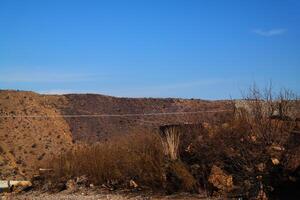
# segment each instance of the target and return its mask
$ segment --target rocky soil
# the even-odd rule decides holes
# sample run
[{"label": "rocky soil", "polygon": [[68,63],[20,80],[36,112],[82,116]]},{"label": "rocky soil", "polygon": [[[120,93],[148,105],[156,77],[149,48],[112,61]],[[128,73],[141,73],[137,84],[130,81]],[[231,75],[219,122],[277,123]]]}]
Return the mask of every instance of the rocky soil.
[{"label": "rocky soil", "polygon": [[114,193],[109,192],[90,190],[84,190],[86,191],[80,191],[75,193],[71,192],[64,191],[64,192],[49,194],[51,193],[31,192],[24,193],[18,194],[7,194],[0,196],[4,200],[58,200],[62,199],[67,200],[77,200],[81,199],[86,200],[121,200],[125,199],[132,200],[173,200],[171,199],[178,200],[194,200],[198,199],[207,200],[216,200],[219,198],[208,198],[203,195],[198,195],[186,194],[186,193],[170,195],[169,196],[158,194],[144,193],[136,193],[116,192],[112,192]]}]

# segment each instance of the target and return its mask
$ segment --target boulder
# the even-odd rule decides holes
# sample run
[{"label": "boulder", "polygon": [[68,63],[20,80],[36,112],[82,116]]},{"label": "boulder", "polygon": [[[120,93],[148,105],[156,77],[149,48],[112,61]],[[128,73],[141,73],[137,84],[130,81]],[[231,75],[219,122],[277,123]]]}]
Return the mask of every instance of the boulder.
[{"label": "boulder", "polygon": [[275,165],[279,165],[280,161],[276,158],[271,158],[272,163]]},{"label": "boulder", "polygon": [[208,181],[215,187],[219,190],[224,191],[228,191],[232,190],[233,186],[233,177],[224,172],[222,169],[215,165],[213,165]]},{"label": "boulder", "polygon": [[31,189],[32,187],[32,183],[29,181],[0,181],[0,188],[1,192],[8,192],[13,191],[17,193],[23,191],[27,191]]},{"label": "boulder", "polygon": [[66,185],[66,189],[70,192],[76,192],[78,190],[78,186],[76,182],[72,179],[71,179],[67,181]]},{"label": "boulder", "polygon": [[134,180],[130,180],[129,184],[131,188],[137,188],[138,186],[138,185]]}]

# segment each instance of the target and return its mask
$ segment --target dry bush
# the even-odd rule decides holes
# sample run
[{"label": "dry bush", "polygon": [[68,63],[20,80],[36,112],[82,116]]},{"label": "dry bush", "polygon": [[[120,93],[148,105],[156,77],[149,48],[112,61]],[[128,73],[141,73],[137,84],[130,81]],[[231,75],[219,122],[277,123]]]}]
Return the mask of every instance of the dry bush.
[{"label": "dry bush", "polygon": [[[60,182],[65,182],[69,179],[82,176],[87,176],[90,182],[97,185],[105,185],[111,188],[120,188],[129,186],[130,180],[134,180],[140,188],[150,188],[154,190],[164,190],[170,193],[181,191],[186,191],[191,192],[196,190],[196,181],[189,171],[189,166],[185,164],[178,159],[173,159],[178,155],[176,154],[178,147],[172,150],[170,155],[165,155],[164,149],[162,144],[162,140],[167,140],[170,135],[163,139],[157,134],[142,135],[140,134],[132,134],[124,136],[112,138],[108,141],[95,144],[90,146],[86,144],[81,144],[72,151],[64,153],[50,160],[45,167],[53,169],[52,175],[45,178],[53,181],[54,188],[50,190],[57,191],[58,187],[63,188]],[[177,145],[179,145],[180,138],[177,138]],[[173,144],[171,140],[169,144]],[[171,155],[175,157],[170,157]]]},{"label": "dry bush", "polygon": [[161,186],[164,179],[163,162],[163,154],[159,139],[153,135],[144,135],[136,134],[117,138],[114,138],[108,141],[89,146],[90,145],[80,145],[73,151],[62,154],[57,158],[53,158],[47,166],[54,169],[54,178],[61,177],[66,177],[70,178],[85,175],[89,177],[89,180],[95,184],[105,184],[109,186],[119,186],[128,184],[131,179],[141,186],[148,186],[154,188],[158,188]]},{"label": "dry bush", "polygon": [[208,182],[208,176],[213,165],[216,165],[229,174],[233,176],[234,187],[230,194],[226,195],[241,196],[249,198],[257,195],[262,187],[265,192],[270,194],[285,177],[289,176],[285,171],[285,164],[287,153],[291,148],[290,143],[291,132],[297,127],[296,123],[290,115],[294,104],[298,100],[289,92],[282,92],[275,97],[269,89],[262,92],[255,87],[253,87],[246,99],[243,106],[237,107],[233,116],[226,124],[207,127],[208,132],[203,131],[202,139],[194,142],[192,150],[189,155],[185,155],[185,161],[192,165],[197,165],[198,170],[194,175],[197,179],[199,183],[204,189],[213,191],[215,189]]},{"label": "dry bush", "polygon": [[[277,96],[273,94],[271,88],[261,91],[254,87],[250,91],[248,96],[243,101],[235,102],[233,112],[228,114],[224,117],[211,123],[187,125],[173,125],[161,127],[161,135],[146,135],[134,134],[115,138],[91,146],[87,145],[80,145],[74,150],[61,155],[50,162],[50,167],[54,169],[54,177],[65,177],[69,178],[87,175],[94,184],[104,184],[112,186],[124,186],[132,179],[140,186],[147,186],[153,189],[164,189],[170,193],[181,191],[196,191],[196,186],[211,193],[218,189],[208,182],[214,165],[233,178],[233,188],[227,191],[227,196],[253,198],[263,191],[270,194],[285,180],[293,176],[286,168],[289,154],[295,156],[294,149],[298,149],[300,144],[291,139],[291,133],[299,128],[295,119],[295,104],[299,103],[295,95],[288,91],[282,91]],[[297,165],[293,167],[300,169]]]},{"label": "dry bush", "polygon": [[235,111],[237,120],[242,121],[242,123],[247,124],[251,130],[253,137],[257,137],[260,141],[266,143],[264,144],[268,146],[273,144],[278,145],[284,145],[280,143],[285,143],[290,133],[295,125],[295,115],[294,111],[298,102],[297,96],[289,90],[282,90],[277,94],[273,94],[271,86],[261,91],[255,85],[249,89],[249,92],[244,101],[242,101],[243,106],[239,106]]},{"label": "dry bush", "polygon": [[166,174],[166,180],[163,189],[168,193],[166,194],[171,194],[177,192],[194,192],[196,191],[197,181],[190,172],[188,166],[179,160],[175,160],[177,161],[171,161],[166,164],[166,170],[165,168]]}]

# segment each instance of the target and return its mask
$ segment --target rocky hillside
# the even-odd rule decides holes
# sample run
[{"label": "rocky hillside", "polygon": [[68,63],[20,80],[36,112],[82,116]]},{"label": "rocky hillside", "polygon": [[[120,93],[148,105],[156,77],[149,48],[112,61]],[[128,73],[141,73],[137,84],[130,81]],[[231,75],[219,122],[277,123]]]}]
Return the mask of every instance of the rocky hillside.
[{"label": "rocky hillside", "polygon": [[[173,99],[138,98],[118,98],[107,96],[88,94],[66,95],[65,97],[69,105],[62,107],[58,105],[59,109],[66,115],[94,115],[111,114],[114,116],[66,118],[74,138],[77,140],[93,141],[101,139],[105,139],[114,135],[118,135],[133,132],[144,132],[146,133],[155,129],[164,124],[185,123],[195,123],[205,121],[209,121],[216,118],[214,116],[227,114],[224,112],[205,112],[207,111],[222,111],[229,108],[229,103],[224,101],[211,101],[195,100]],[[152,113],[154,115],[133,115],[127,116],[127,114],[144,114]],[[204,111],[204,112],[183,114],[182,112],[196,112],[198,111]],[[154,113],[170,113],[165,115],[157,115]],[[179,114],[174,115],[170,114],[175,112]]]},{"label": "rocky hillside", "polygon": [[[148,133],[153,131],[163,124],[186,123],[194,123],[198,122],[216,120],[226,116],[226,112],[209,112],[229,109],[229,103],[225,101],[214,101],[171,99],[137,98],[117,98],[108,96],[89,94],[53,95],[42,95],[31,92],[15,91],[3,91],[0,91],[0,139],[0,177],[28,176],[33,174],[38,166],[48,157],[52,155],[57,154],[71,148],[74,142],[79,141],[92,142],[106,139],[112,136],[134,132]],[[126,114],[188,112],[197,111],[210,111],[196,113],[172,115],[119,116]],[[76,117],[73,115],[81,115]]]},{"label": "rocky hillside", "polygon": [[[59,102],[63,105],[66,101],[65,97],[61,96],[43,96],[30,92],[2,91],[0,93],[0,158],[0,177],[13,177],[22,175],[24,176],[31,175],[38,165],[49,156],[59,153],[71,147],[72,145],[72,135],[68,123],[61,118],[25,118],[19,116],[34,115],[60,115],[60,111],[54,106],[53,102]],[[18,116],[16,117],[3,117],[3,116]]]}]

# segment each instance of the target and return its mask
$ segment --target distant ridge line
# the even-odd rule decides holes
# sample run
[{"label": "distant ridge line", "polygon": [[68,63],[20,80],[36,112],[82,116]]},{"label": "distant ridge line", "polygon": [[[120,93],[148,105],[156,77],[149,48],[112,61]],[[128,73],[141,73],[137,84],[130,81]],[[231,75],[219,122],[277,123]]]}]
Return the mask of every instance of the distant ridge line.
[{"label": "distant ridge line", "polygon": [[129,117],[148,116],[153,116],[172,115],[176,115],[193,114],[204,113],[223,112],[228,112],[233,110],[208,110],[206,111],[201,111],[181,112],[172,112],[152,113],[139,113],[119,114],[93,114],[89,115],[85,114],[81,115],[0,115],[0,118],[88,118],[107,117]]}]

